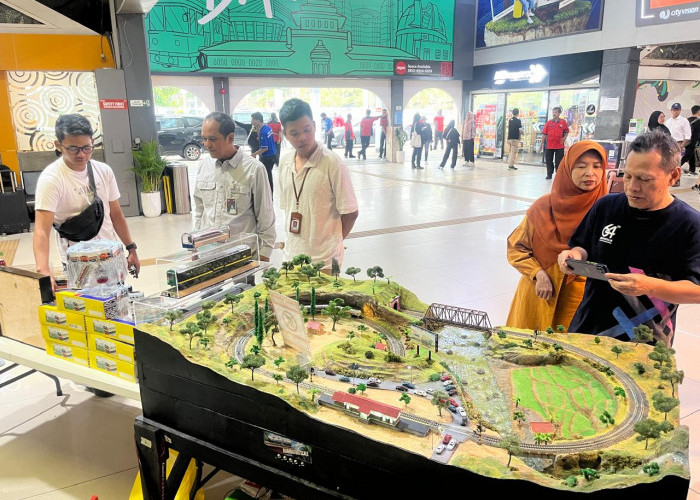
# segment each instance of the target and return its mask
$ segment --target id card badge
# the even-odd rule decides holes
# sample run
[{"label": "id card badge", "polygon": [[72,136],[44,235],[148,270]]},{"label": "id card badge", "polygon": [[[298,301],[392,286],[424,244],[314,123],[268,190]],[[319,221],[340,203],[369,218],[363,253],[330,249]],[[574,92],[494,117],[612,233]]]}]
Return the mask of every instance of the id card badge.
[{"label": "id card badge", "polygon": [[227,214],[232,215],[237,215],[238,212],[237,207],[237,202],[236,198],[230,197],[226,199],[226,210]]},{"label": "id card badge", "polygon": [[290,216],[290,221],[289,232],[295,234],[299,234],[301,230],[302,214],[298,212],[292,212]]}]

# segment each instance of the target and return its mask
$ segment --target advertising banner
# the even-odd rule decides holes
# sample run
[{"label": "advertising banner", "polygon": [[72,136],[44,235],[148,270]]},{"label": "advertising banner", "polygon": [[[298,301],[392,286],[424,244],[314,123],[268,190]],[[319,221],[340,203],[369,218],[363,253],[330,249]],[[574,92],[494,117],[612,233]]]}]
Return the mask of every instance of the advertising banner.
[{"label": "advertising banner", "polygon": [[637,0],[636,19],[636,26],[641,26],[661,24],[698,19],[700,19],[700,1],[696,0]]},{"label": "advertising banner", "polygon": [[476,49],[579,33],[587,31],[600,30],[602,26],[603,0],[477,0]]},{"label": "advertising banner", "polygon": [[[449,63],[450,71],[454,57],[454,22],[455,0],[317,0],[302,2],[291,0],[250,0],[246,2],[195,0],[160,0],[147,15],[146,22],[151,68],[153,72],[184,73],[215,73],[261,75],[284,75],[365,76],[390,77],[395,74],[394,61],[399,60],[415,63],[437,64],[438,70],[429,75],[444,76],[443,63]],[[428,76],[424,72],[414,76]]]}]

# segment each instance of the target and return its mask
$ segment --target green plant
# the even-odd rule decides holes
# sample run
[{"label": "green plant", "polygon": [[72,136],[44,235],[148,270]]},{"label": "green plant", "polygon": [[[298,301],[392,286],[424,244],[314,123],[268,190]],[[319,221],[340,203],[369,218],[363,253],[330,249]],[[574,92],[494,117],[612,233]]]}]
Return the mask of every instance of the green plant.
[{"label": "green plant", "polygon": [[158,142],[154,140],[142,142],[140,150],[133,151],[132,154],[134,161],[134,167],[130,169],[138,176],[141,181],[141,192],[152,192],[159,191],[164,170],[167,165],[167,161],[160,156]]},{"label": "green plant", "polygon": [[395,128],[395,136],[398,142],[399,150],[399,151],[403,150],[404,144],[408,141],[408,137],[406,133],[402,127],[398,126],[396,127]]}]

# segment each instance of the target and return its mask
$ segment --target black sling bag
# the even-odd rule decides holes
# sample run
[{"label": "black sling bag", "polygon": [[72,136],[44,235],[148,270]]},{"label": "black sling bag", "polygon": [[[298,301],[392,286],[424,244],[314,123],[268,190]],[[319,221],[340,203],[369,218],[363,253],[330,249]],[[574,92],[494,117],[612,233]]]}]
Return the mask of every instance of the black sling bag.
[{"label": "black sling bag", "polygon": [[87,168],[90,186],[94,194],[93,201],[80,213],[66,220],[59,226],[55,224],[53,226],[61,237],[73,242],[88,241],[95,237],[99,232],[102,226],[104,218],[104,208],[103,203],[97,193],[91,162],[88,162]]}]

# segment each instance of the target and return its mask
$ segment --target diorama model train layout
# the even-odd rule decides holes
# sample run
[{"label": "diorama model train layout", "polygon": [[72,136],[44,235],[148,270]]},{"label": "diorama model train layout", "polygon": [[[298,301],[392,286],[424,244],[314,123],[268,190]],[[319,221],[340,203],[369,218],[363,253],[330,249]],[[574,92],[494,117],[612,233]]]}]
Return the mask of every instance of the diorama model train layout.
[{"label": "diorama model train layout", "polygon": [[[688,428],[680,423],[678,388],[684,373],[676,367],[673,348],[645,344],[643,324],[636,327],[633,342],[567,332],[562,324],[536,331],[491,326],[485,312],[419,301],[415,294],[387,278],[379,265],[367,269],[368,280],[355,279],[362,270],[349,266],[344,279],[336,265],[331,277],[306,256],[297,256],[279,269],[270,266],[262,275],[263,283],[247,290],[211,295],[186,312],[173,309],[138,324],[135,333],[143,417],[262,466],[244,470],[248,478],[301,498],[429,498],[432,488],[461,484],[480,491],[539,499],[581,498],[583,492],[590,500],[655,497],[686,499],[689,483]],[[169,270],[169,286],[186,292],[251,260],[251,248],[242,246],[216,258],[196,261]],[[295,489],[301,482],[319,489]]]}]

